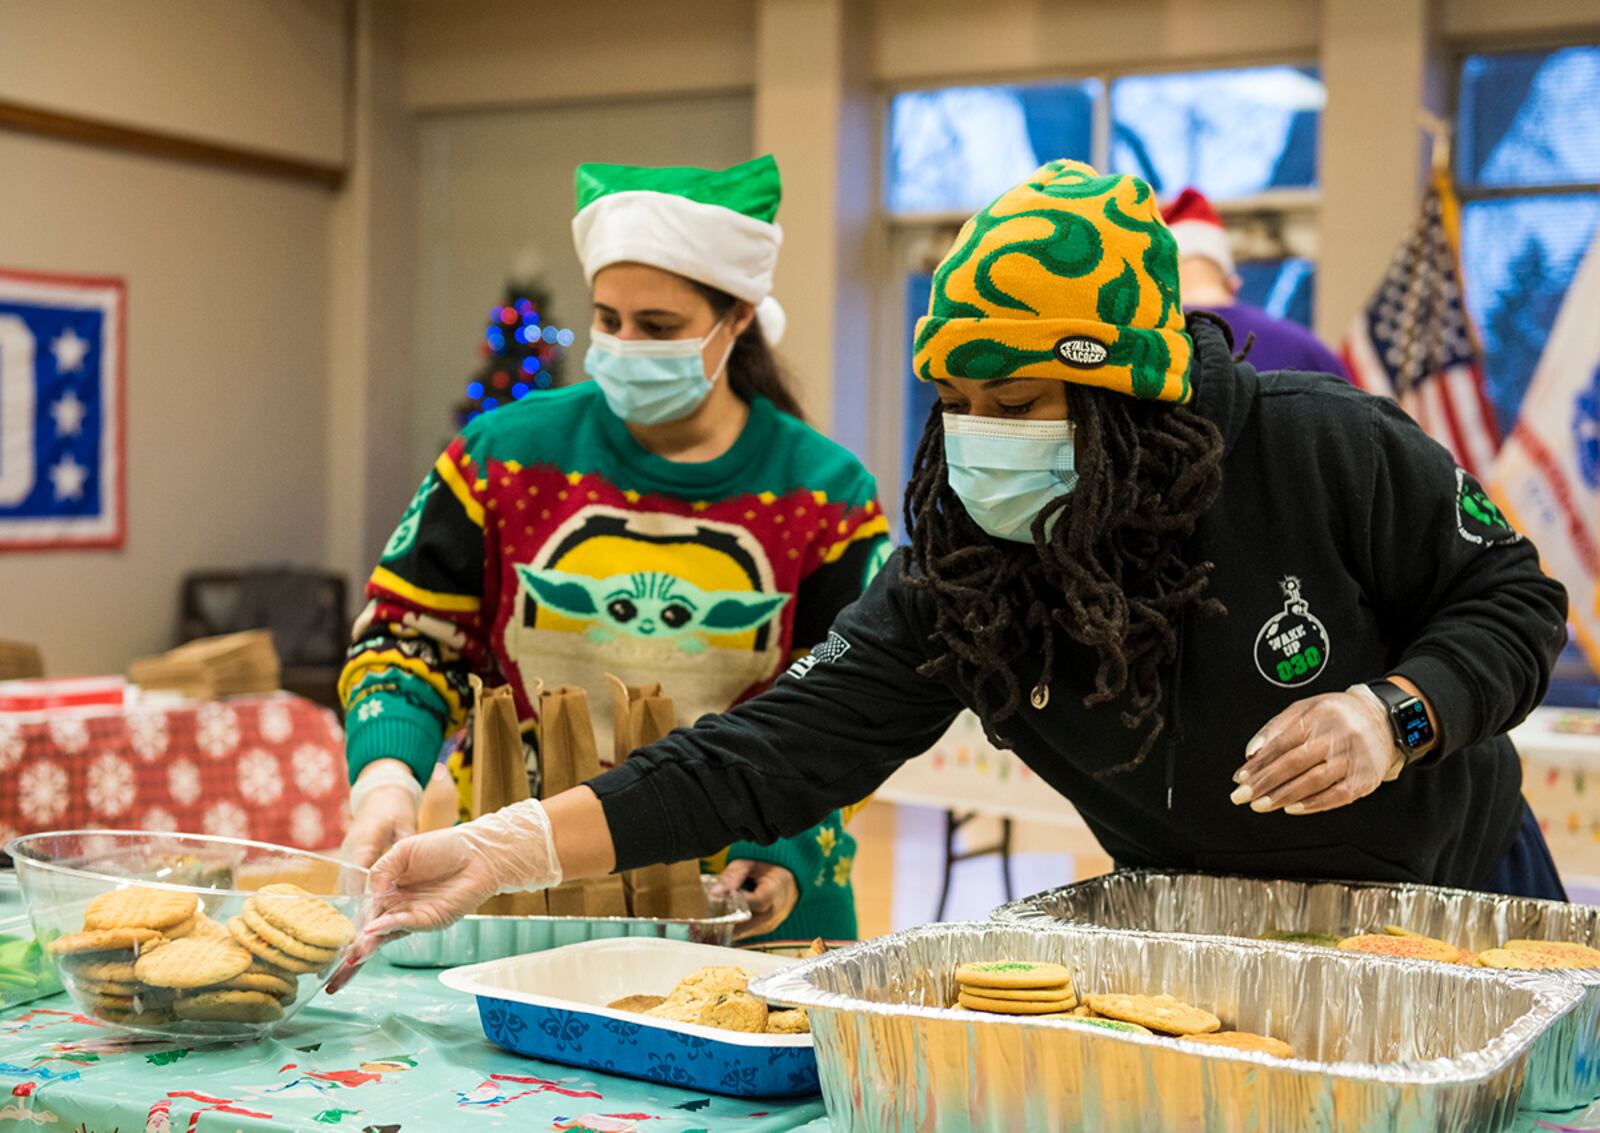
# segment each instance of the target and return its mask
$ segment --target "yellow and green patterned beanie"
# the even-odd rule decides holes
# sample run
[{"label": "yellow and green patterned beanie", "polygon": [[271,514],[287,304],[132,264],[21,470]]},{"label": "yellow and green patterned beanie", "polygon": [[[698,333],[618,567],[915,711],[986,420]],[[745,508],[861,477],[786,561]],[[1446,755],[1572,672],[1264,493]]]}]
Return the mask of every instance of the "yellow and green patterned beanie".
[{"label": "yellow and green patterned beanie", "polygon": [[1184,403],[1193,395],[1188,373],[1193,349],[1179,301],[1177,249],[1148,184],[1132,176],[1102,175],[1083,163],[1060,160],[1048,163],[968,221],[934,275],[928,315],[918,321],[914,345],[914,368],[922,380],[956,377],[972,379],[1049,378],[1106,389],[1142,399]]}]

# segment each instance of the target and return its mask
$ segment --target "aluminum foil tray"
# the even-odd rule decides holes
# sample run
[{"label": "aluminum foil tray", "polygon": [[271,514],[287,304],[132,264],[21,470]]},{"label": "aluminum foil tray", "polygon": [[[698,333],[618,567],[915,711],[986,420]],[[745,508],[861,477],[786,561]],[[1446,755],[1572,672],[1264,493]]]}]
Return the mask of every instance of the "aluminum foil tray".
[{"label": "aluminum foil tray", "polygon": [[[1418,885],[1369,882],[1303,882],[1155,871],[1120,871],[1001,906],[992,915],[995,920],[1041,925],[1074,924],[1143,931],[1253,939],[1270,930],[1307,931],[1346,935],[1396,925],[1479,952],[1516,938],[1572,941],[1600,948],[1600,908]],[[1574,1040],[1546,1040],[1536,1052],[1525,1097],[1528,1108],[1563,1110],[1585,1105],[1600,1097],[1600,971],[1562,971],[1540,974],[1582,989],[1585,1001],[1570,1025]],[[1273,945],[1300,950],[1300,945]]]},{"label": "aluminum foil tray", "polygon": [[737,929],[752,917],[745,899],[737,893],[712,899],[710,892],[716,878],[703,875],[709,916],[703,919],[605,918],[578,918],[543,916],[467,916],[441,932],[411,934],[383,946],[380,954],[392,965],[419,968],[450,968],[595,940],[619,938],[655,938],[731,947]]},{"label": "aluminum foil tray", "polygon": [[[900,1133],[1074,1129],[1108,1133],[1280,1133],[1337,1130],[1341,1133],[1496,1133],[1513,1125],[1534,1040],[1569,1017],[1583,996],[1577,988],[1531,975],[1503,979],[1473,968],[1402,964],[1331,950],[1281,950],[1257,943],[1068,927],[1037,927],[991,923],[927,925],[826,955],[754,981],[750,990],[774,1003],[806,1008],[811,1016],[821,1086],[834,1133]],[[1006,959],[1056,960],[1071,969],[1080,991],[1169,993],[1216,1012],[1228,1027],[1276,1035],[1300,1052],[1293,1060],[1082,1026],[1074,1022],[982,1015],[944,1006],[956,1000],[955,969],[961,962]]]}]

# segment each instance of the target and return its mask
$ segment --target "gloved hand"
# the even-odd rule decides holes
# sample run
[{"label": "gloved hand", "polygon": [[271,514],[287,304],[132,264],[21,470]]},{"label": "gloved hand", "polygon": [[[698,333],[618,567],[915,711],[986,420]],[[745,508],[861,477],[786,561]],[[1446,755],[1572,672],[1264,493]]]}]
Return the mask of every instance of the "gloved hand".
[{"label": "gloved hand", "polygon": [[415,834],[417,826],[417,812],[422,793],[409,766],[395,759],[379,759],[363,768],[351,790],[352,821],[341,846],[341,857],[359,867],[368,868],[396,842]]},{"label": "gloved hand", "polygon": [[1240,785],[1230,797],[1237,806],[1248,802],[1253,810],[1264,813],[1281,809],[1291,816],[1323,812],[1356,802],[1398,773],[1404,762],[1396,747],[1386,708],[1371,690],[1359,685],[1349,691],[1320,695],[1296,703],[1268,722],[1246,746],[1246,762],[1234,778]]},{"label": "gloved hand", "polygon": [[792,871],[772,863],[749,860],[735,860],[728,864],[711,891],[714,897],[742,890],[752,913],[752,919],[741,926],[736,935],[741,938],[768,934],[776,929],[791,914],[799,899],[798,885]]},{"label": "gloved hand", "polygon": [[562,877],[549,817],[539,800],[526,800],[462,825],[414,836],[396,844],[372,869],[368,890],[374,895],[372,915],[361,935],[378,941],[400,933],[441,929],[474,910],[496,893],[538,890],[560,885]]}]

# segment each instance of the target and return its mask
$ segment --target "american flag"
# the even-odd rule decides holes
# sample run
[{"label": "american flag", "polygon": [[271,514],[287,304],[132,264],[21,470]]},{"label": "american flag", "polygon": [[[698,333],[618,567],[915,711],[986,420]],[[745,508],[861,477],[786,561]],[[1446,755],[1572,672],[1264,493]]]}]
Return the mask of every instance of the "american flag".
[{"label": "american flag", "polygon": [[1341,351],[1354,384],[1370,392],[1394,398],[1429,435],[1449,449],[1460,466],[1476,477],[1487,475],[1501,441],[1500,430],[1485,391],[1481,350],[1463,303],[1459,249],[1459,207],[1446,174],[1436,172],[1420,213],[1390,263],[1381,286],[1353,322]]}]

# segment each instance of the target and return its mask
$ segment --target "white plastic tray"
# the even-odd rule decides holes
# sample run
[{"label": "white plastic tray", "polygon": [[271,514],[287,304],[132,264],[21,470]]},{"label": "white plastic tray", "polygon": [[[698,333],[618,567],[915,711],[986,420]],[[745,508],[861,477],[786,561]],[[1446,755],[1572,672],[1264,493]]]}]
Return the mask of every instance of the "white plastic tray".
[{"label": "white plastic tray", "polygon": [[633,994],[667,995],[680,980],[707,966],[737,966],[757,976],[781,971],[795,962],[789,958],[665,939],[615,939],[595,941],[448,970],[438,977],[448,987],[476,997],[486,1036],[504,1048],[533,1057],[691,1088],[738,1096],[798,1096],[817,1092],[813,1036],[748,1034],[674,1022],[607,1008],[605,1004]]}]

